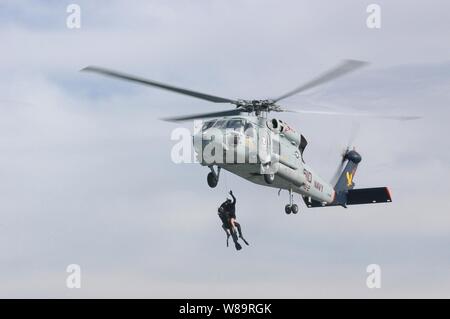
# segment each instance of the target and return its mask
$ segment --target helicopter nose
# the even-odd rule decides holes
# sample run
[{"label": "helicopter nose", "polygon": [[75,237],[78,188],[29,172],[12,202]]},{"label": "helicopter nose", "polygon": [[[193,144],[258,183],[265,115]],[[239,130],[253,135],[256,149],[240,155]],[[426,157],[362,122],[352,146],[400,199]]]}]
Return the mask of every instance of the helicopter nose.
[{"label": "helicopter nose", "polygon": [[213,141],[213,134],[209,133],[207,132],[209,131],[200,131],[193,135],[193,140],[194,148],[196,152],[201,152],[204,147],[208,144]]},{"label": "helicopter nose", "polygon": [[203,134],[201,131],[196,133],[193,136],[193,145],[196,152],[197,152],[201,151],[203,142]]},{"label": "helicopter nose", "polygon": [[193,137],[194,142],[200,142],[200,143],[204,141],[210,141],[211,139],[211,134],[207,134],[209,133],[206,131],[201,131],[194,134]]},{"label": "helicopter nose", "polygon": [[221,136],[221,131],[213,130],[207,130],[200,133],[200,138],[205,142],[211,142],[215,140],[220,140],[222,135]]},{"label": "helicopter nose", "polygon": [[203,133],[201,131],[196,133],[193,135],[194,142],[196,140],[202,140]]},{"label": "helicopter nose", "polygon": [[193,139],[194,149],[198,152],[202,151],[206,145],[213,144],[217,146],[218,147],[223,147],[223,137],[220,132],[212,130],[208,130],[204,131],[198,132],[197,133],[193,135]]}]

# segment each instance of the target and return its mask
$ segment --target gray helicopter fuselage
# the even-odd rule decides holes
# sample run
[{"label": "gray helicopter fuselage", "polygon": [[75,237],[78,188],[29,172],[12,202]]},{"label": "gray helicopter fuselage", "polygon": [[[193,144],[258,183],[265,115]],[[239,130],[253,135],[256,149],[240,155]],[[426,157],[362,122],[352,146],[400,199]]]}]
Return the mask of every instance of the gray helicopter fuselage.
[{"label": "gray helicopter fuselage", "polygon": [[[365,66],[368,62],[353,60],[346,60],[309,81],[277,97],[267,99],[233,99],[196,91],[97,66],[88,66],[81,70],[164,90],[218,104],[230,104],[234,107],[217,111],[168,117],[163,120],[178,122],[202,119],[206,119],[199,130],[194,133],[193,142],[198,162],[212,170],[207,174],[207,183],[212,188],[217,187],[221,169],[224,169],[255,183],[289,191],[289,204],[284,207],[287,214],[298,214],[298,206],[293,201],[293,192],[301,194],[307,207],[341,206],[390,202],[391,198],[388,187],[354,189],[353,178],[361,158],[360,154],[348,148],[342,156],[341,166],[332,185],[315,173],[303,160],[303,153],[307,144],[306,139],[287,124],[280,120],[274,119],[267,120],[267,115],[271,112],[291,111],[298,113],[312,114],[345,115],[346,113],[309,110],[287,110],[279,103],[283,100],[331,81]],[[370,114],[363,115],[404,120],[417,119],[417,116],[394,116]],[[350,116],[357,115],[353,113],[346,114]]]},{"label": "gray helicopter fuselage", "polygon": [[322,178],[308,165],[303,160],[303,151],[306,144],[306,139],[281,120],[267,118],[259,116],[237,115],[208,120],[204,120],[202,127],[194,136],[194,147],[200,164],[208,167],[217,166],[256,184],[292,191],[325,204],[333,203],[335,192],[333,186]]}]

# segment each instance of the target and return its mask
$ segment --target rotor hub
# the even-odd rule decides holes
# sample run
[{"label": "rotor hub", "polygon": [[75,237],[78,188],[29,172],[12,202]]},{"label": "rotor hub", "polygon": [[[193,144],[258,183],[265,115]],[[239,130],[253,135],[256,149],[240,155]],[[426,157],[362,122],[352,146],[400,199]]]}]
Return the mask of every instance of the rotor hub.
[{"label": "rotor hub", "polygon": [[269,99],[265,99],[263,100],[238,100],[236,104],[237,108],[239,108],[246,112],[253,112],[257,113],[266,112],[277,111],[277,112],[281,111],[281,107],[278,105],[276,105],[274,101]]}]

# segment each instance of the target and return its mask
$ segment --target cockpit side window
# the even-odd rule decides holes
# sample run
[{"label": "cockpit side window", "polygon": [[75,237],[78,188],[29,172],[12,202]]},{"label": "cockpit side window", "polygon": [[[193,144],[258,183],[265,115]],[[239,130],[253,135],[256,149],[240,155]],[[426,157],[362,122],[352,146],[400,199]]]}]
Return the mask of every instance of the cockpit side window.
[{"label": "cockpit side window", "polygon": [[244,127],[244,132],[246,136],[250,137],[254,137],[256,133],[255,127],[249,122],[247,122]]}]

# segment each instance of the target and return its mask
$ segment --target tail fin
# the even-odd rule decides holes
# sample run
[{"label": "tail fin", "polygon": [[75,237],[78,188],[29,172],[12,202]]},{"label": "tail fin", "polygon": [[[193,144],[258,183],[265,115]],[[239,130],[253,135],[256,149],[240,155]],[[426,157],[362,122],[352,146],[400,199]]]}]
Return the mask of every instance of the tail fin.
[{"label": "tail fin", "polygon": [[355,185],[353,181],[358,165],[361,161],[361,155],[354,150],[345,152],[347,153],[344,156],[344,160],[347,160],[347,162],[334,188],[335,190],[335,205],[341,205],[345,207],[347,202],[347,192],[353,189]]},{"label": "tail fin", "polygon": [[354,176],[356,172],[358,165],[362,159],[359,153],[353,150],[346,152],[343,159],[348,161],[344,168],[334,188],[336,192],[340,192],[345,191],[352,189],[355,185],[353,181]]}]

